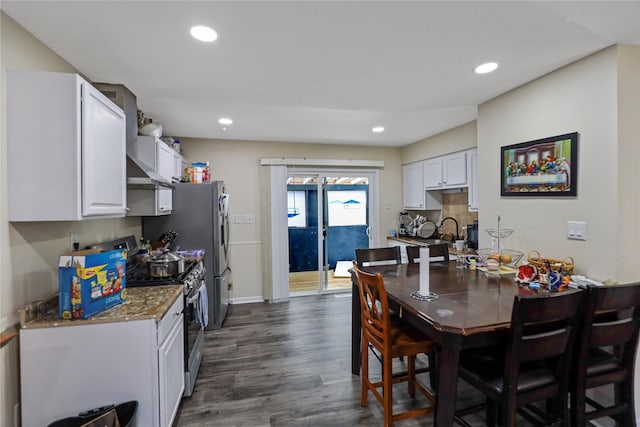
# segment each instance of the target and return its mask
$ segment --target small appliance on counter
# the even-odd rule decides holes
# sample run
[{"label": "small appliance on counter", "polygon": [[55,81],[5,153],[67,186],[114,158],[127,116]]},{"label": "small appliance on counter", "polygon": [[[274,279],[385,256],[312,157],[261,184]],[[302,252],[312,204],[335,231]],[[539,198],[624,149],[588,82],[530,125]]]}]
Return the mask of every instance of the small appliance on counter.
[{"label": "small appliance on counter", "polygon": [[470,249],[478,249],[478,220],[474,220],[474,223],[472,224],[467,225],[467,244]]}]

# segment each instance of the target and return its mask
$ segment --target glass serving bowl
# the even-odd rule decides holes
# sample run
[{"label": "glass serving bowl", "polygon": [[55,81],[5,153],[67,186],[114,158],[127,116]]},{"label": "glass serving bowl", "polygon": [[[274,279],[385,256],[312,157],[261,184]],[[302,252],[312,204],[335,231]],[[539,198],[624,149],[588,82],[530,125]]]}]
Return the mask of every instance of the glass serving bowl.
[{"label": "glass serving bowl", "polygon": [[486,229],[486,231],[491,237],[503,239],[508,237],[516,230],[512,229],[504,228],[499,229],[495,228],[488,228],[490,229]]},{"label": "glass serving bowl", "polygon": [[484,248],[476,250],[482,261],[483,265],[487,265],[487,262],[492,259],[499,262],[500,265],[504,265],[512,267],[516,267],[518,262],[520,261],[524,254],[523,252],[515,250],[507,249],[501,249],[499,254],[500,258],[498,258],[498,252],[492,248]]}]

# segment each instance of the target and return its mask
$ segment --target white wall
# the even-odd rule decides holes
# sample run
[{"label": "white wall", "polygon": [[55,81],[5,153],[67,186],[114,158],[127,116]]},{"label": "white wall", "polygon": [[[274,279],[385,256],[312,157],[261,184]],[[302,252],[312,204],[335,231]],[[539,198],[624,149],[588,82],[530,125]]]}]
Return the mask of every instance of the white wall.
[{"label": "white wall", "polygon": [[402,147],[402,154],[401,163],[405,164],[468,149],[475,148],[477,144],[477,125],[476,120],[449,130],[421,141]]},{"label": "white wall", "polygon": [[[0,317],[10,326],[18,322],[17,309],[57,290],[57,264],[59,255],[70,249],[69,232],[78,233],[81,245],[112,239],[129,234],[140,235],[140,220],[137,218],[75,222],[7,223],[7,181],[19,177],[7,177],[6,69],[34,69],[65,72],[75,72],[72,67],[3,13],[0,13],[1,112],[0,161],[0,262]],[[18,340],[14,339],[0,350],[0,426],[12,426],[14,406],[19,400]],[[55,180],[55,177],[43,177],[43,186],[50,180]],[[38,173],[37,169],[30,171],[25,164],[25,173]]]},{"label": "white wall", "polygon": [[396,148],[327,145],[245,141],[204,140],[180,138],[188,161],[210,161],[212,179],[224,180],[231,197],[230,214],[253,214],[254,224],[231,224],[230,232],[231,264],[234,282],[231,297],[235,300],[249,299],[267,297],[271,284],[265,282],[269,275],[262,272],[268,254],[264,254],[263,248],[271,248],[267,207],[264,202],[266,198],[265,189],[269,175],[259,163],[261,158],[353,159],[362,160],[383,160],[386,166],[380,172],[380,220],[379,241],[384,243],[388,230],[398,227],[398,214],[402,209],[400,149]]},{"label": "white wall", "polygon": [[[481,229],[497,226],[497,215],[501,215],[503,227],[510,227],[516,230],[507,243],[510,248],[525,251],[538,250],[543,256],[561,259],[570,255],[575,259],[576,272],[602,280],[609,279],[624,282],[640,279],[640,272],[633,265],[637,263],[638,220],[637,166],[633,171],[620,170],[619,160],[635,152],[636,162],[638,140],[636,127],[636,138],[622,141],[620,135],[618,84],[619,62],[619,48],[611,47],[480,105],[478,112],[479,220]],[[577,189],[578,195],[574,198],[500,198],[500,146],[567,133],[579,132],[578,165]],[[567,220],[587,221],[588,241],[567,240],[566,235]],[[624,232],[617,227],[621,218],[625,218],[627,209],[636,213],[636,221],[624,223]],[[489,237],[480,231],[480,247],[490,245]],[[637,111],[639,97],[625,102]],[[619,185],[628,180],[636,184]],[[636,63],[634,72],[637,77],[639,71]]]}]

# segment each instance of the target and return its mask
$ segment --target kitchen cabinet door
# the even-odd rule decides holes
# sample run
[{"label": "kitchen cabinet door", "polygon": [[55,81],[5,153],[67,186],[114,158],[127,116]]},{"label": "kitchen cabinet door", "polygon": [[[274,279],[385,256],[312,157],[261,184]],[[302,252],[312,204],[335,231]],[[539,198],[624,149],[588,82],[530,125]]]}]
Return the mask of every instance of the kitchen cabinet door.
[{"label": "kitchen cabinet door", "polygon": [[420,210],[424,209],[425,201],[425,194],[422,162],[418,162],[416,163],[408,164],[403,166],[403,203],[404,209],[415,209]]},{"label": "kitchen cabinet door", "polygon": [[468,167],[468,178],[469,182],[468,189],[468,197],[469,211],[478,211],[478,160],[477,149],[469,150],[467,159]]},{"label": "kitchen cabinet door", "polygon": [[177,152],[178,151],[173,150],[172,157],[172,182],[180,182],[184,172],[186,162],[183,156]]},{"label": "kitchen cabinet door", "polygon": [[[184,371],[183,367],[184,359],[183,316],[180,312],[169,335],[160,346],[158,355],[159,371],[160,426],[165,427],[170,427],[172,424],[179,407],[184,390]],[[166,315],[171,316],[171,311]]]},{"label": "kitchen cabinet door", "polygon": [[124,217],[126,209],[126,160],[125,117],[123,111],[78,74],[17,70],[7,70],[7,138],[8,192],[8,221],[71,221],[97,217],[103,218]]},{"label": "kitchen cabinet door", "polygon": [[424,187],[427,189],[439,189],[443,186],[443,182],[442,159],[439,157],[431,159],[423,161],[424,167]]},{"label": "kitchen cabinet door", "polygon": [[447,188],[462,187],[467,186],[466,152],[461,152],[448,155],[442,158],[443,182],[443,187]]},{"label": "kitchen cabinet door", "polygon": [[430,159],[424,161],[424,181],[426,189],[442,189],[467,187],[466,152],[460,152],[434,158]]},{"label": "kitchen cabinet door", "polygon": [[105,215],[124,212],[126,205],[126,148],[124,118],[122,110],[110,101],[100,92],[88,84],[83,84],[84,92],[82,106],[83,116],[82,139],[82,216]]},{"label": "kitchen cabinet door", "polygon": [[173,181],[172,180],[173,172],[173,153],[176,152],[160,139],[156,139],[156,143],[157,147],[156,152],[156,171],[169,182]]}]

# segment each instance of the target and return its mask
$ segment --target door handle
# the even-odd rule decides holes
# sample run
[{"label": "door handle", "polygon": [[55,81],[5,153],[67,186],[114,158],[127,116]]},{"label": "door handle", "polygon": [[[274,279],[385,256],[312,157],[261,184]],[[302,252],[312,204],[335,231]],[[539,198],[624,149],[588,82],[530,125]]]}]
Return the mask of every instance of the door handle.
[{"label": "door handle", "polygon": [[371,228],[369,225],[366,229],[366,234],[369,239],[371,236]]}]

